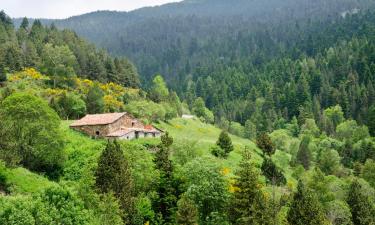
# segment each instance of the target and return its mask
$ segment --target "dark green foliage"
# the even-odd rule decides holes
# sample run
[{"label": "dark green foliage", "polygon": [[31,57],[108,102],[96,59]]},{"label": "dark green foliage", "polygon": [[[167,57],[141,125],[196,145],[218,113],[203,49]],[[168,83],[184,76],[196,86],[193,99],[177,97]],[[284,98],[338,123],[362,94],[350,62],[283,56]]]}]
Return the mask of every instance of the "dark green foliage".
[{"label": "dark green foliage", "polygon": [[128,222],[132,215],[134,203],[133,202],[133,182],[130,169],[129,164],[125,158],[122,150],[120,145],[115,141],[108,141],[106,148],[103,151],[99,159],[97,168],[95,174],[96,179],[95,184],[98,189],[101,193],[113,193],[118,200],[121,206],[123,213],[123,219],[126,224]]},{"label": "dark green foliage", "polygon": [[371,136],[375,136],[375,105],[373,105],[370,109],[368,115],[368,125],[369,131],[371,135]]},{"label": "dark green foliage", "polygon": [[93,114],[102,113],[104,110],[104,99],[103,101],[104,94],[103,92],[98,85],[99,84],[94,84],[94,85],[89,91],[87,95],[86,100],[87,111],[88,113]]},{"label": "dark green foliage", "polygon": [[374,214],[375,212],[374,208],[368,198],[363,192],[362,188],[358,180],[354,180],[349,188],[347,202],[350,208],[352,216],[353,223],[356,225],[365,225],[374,224],[375,222]]},{"label": "dark green foliage", "polygon": [[60,129],[60,121],[58,116],[48,105],[43,99],[26,93],[16,93],[6,98],[0,105],[0,128],[0,157],[9,165],[18,165],[20,164],[29,169],[40,172],[44,172],[52,178],[57,178],[61,172],[62,166],[65,160],[63,149],[64,146],[62,133]]},{"label": "dark green foliage", "polygon": [[321,205],[313,192],[307,188],[305,186],[301,180],[298,184],[298,191],[294,194],[293,198],[287,217],[289,224],[298,225],[327,225],[329,224],[326,219]]},{"label": "dark green foliage", "polygon": [[71,93],[63,93],[56,101],[53,97],[50,104],[55,110],[59,114],[60,118],[65,119],[77,119],[82,117],[86,112],[86,104],[82,99],[81,97],[75,94]]},{"label": "dark green foliage", "polygon": [[259,149],[260,148],[263,152],[263,153],[268,155],[269,156],[273,155],[275,153],[276,149],[276,148],[271,139],[267,133],[263,133],[257,137],[256,143]]},{"label": "dark green foliage", "polygon": [[173,138],[167,133],[161,136],[161,143],[158,147],[158,152],[156,153],[155,160],[156,169],[158,169],[160,173],[160,178],[158,183],[156,189],[158,196],[154,203],[154,208],[156,212],[160,213],[165,223],[173,223],[173,216],[176,210],[178,192],[173,174],[173,166],[171,161],[169,158],[170,151],[170,147],[173,143]]},{"label": "dark green foliage", "polygon": [[268,182],[274,185],[276,185],[281,186],[286,184],[286,179],[283,174],[282,172],[274,163],[270,158],[266,157],[267,158],[264,158],[261,168],[263,175],[267,178]]},{"label": "dark green foliage", "polygon": [[[307,118],[314,118],[319,126],[329,133],[334,131],[333,126],[322,117],[322,109],[341,104],[344,117],[356,119],[360,124],[369,122],[367,117],[370,106],[374,104],[373,54],[374,44],[372,40],[374,30],[375,14],[372,10],[375,2],[368,0],[332,0],[321,0],[313,1],[307,0],[265,1],[257,0],[251,1],[241,0],[234,3],[226,0],[216,1],[208,0],[183,2],[155,8],[138,10],[131,13],[113,12],[98,12],[66,20],[56,21],[58,27],[72,28],[85,37],[107,49],[115,55],[129,56],[136,63],[145,85],[150,88],[155,74],[162,73],[165,80],[176,93],[193,108],[195,99],[201,98],[205,104],[214,114],[216,119],[240,122],[243,126],[248,119],[253,122],[258,132],[272,131],[281,119],[288,121],[294,117],[298,118],[300,123]],[[113,68],[110,62],[106,68]],[[362,9],[357,13],[354,8]]]},{"label": "dark green foliage", "polygon": [[0,69],[0,83],[3,82],[4,82],[8,79],[7,78],[5,71],[2,69]]},{"label": "dark green foliage", "polygon": [[216,145],[212,147],[211,148],[211,154],[217,157],[223,158],[227,157],[227,155],[225,151],[220,147]]},{"label": "dark green foliage", "polygon": [[87,78],[104,82],[116,82],[126,87],[139,87],[140,84],[137,71],[134,65],[126,59],[110,57],[106,52],[97,49],[92,45],[77,36],[74,32],[67,30],[59,31],[55,25],[47,26],[43,26],[40,20],[35,20],[29,29],[29,21],[24,17],[18,30],[13,27],[12,20],[2,10],[0,22],[0,71],[11,72],[17,71],[25,67],[34,67],[52,77],[55,85],[67,85],[66,79],[76,75],[83,78]]},{"label": "dark green foliage", "polygon": [[216,143],[216,145],[224,151],[224,155],[225,157],[229,155],[229,153],[233,151],[234,149],[234,145],[233,147],[232,141],[230,137],[226,131],[222,131]]},{"label": "dark green foliage", "polygon": [[297,163],[301,164],[307,171],[310,167],[311,161],[311,153],[309,147],[310,142],[311,138],[308,136],[304,136],[301,141],[297,155],[297,159],[296,157]]},{"label": "dark green foliage", "polygon": [[199,217],[197,208],[194,203],[194,202],[184,195],[183,195],[177,204],[178,209],[176,217],[176,220],[177,224],[182,225],[194,225],[198,224],[198,219]]},{"label": "dark green foliage", "polygon": [[231,219],[234,224],[240,224],[238,225],[247,224],[272,224],[272,222],[268,200],[265,197],[260,187],[259,180],[259,174],[255,168],[254,164],[250,162],[250,152],[245,151],[243,158],[240,164],[239,169],[236,173],[237,177],[236,177],[234,186],[235,190],[234,195],[231,206]]}]

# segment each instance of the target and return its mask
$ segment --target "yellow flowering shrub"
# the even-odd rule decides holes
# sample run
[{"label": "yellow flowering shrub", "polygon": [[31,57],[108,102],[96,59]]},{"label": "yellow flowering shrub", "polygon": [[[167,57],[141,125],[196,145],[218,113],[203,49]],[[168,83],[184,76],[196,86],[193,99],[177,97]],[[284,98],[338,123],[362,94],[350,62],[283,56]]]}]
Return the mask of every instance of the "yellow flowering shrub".
[{"label": "yellow flowering shrub", "polygon": [[38,80],[46,80],[50,79],[48,77],[43,75],[39,72],[33,68],[25,68],[24,70],[13,74],[9,77],[9,81],[16,81],[25,79]]},{"label": "yellow flowering shrub", "polygon": [[114,96],[110,95],[106,95],[103,97],[104,103],[104,108],[105,112],[112,112],[119,111],[124,107],[124,103],[120,101],[117,100]]}]

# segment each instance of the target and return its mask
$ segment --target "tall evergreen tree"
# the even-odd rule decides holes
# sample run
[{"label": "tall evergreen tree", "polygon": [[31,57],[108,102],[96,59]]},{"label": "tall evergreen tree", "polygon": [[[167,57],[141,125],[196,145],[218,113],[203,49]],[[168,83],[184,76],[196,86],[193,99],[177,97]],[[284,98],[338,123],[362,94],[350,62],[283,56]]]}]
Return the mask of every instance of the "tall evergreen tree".
[{"label": "tall evergreen tree", "polygon": [[328,223],[323,210],[317,198],[312,191],[306,188],[302,181],[299,181],[297,191],[294,195],[287,217],[289,224],[298,225],[328,225]]},{"label": "tall evergreen tree", "polygon": [[249,151],[244,151],[243,158],[239,166],[239,169],[236,173],[237,176],[235,180],[234,187],[234,192],[233,201],[231,205],[231,219],[234,224],[262,224],[266,225],[268,224],[272,224],[272,220],[269,208],[269,203],[261,189],[261,185],[259,183],[259,174],[254,165],[250,160],[251,157]]},{"label": "tall evergreen tree", "polygon": [[311,153],[309,149],[310,139],[310,137],[305,135],[303,137],[299,147],[296,160],[297,160],[297,163],[300,163],[307,171],[310,167],[311,159]]},{"label": "tall evergreen tree", "polygon": [[372,205],[367,196],[365,196],[362,190],[362,188],[358,180],[354,180],[351,185],[349,189],[347,201],[351,211],[353,223],[356,225],[366,225],[375,224],[375,216],[374,218],[375,212],[374,208]]},{"label": "tall evergreen tree", "polygon": [[173,224],[174,220],[173,216],[176,211],[177,199],[177,190],[174,179],[173,172],[173,166],[171,161],[169,158],[170,151],[170,147],[173,143],[173,138],[167,133],[161,137],[161,144],[158,145],[158,151],[155,156],[155,164],[160,173],[160,179],[158,185],[156,189],[158,194],[158,198],[154,204],[155,211],[159,213],[162,217],[164,223],[169,224]]},{"label": "tall evergreen tree", "polygon": [[120,205],[123,212],[123,217],[124,223],[128,224],[132,215],[134,203],[133,200],[133,182],[130,168],[128,162],[124,156],[123,152],[120,145],[117,141],[108,141],[107,145],[105,149],[99,157],[98,166],[95,173],[95,181],[96,186],[101,193],[113,193],[115,197],[119,200]]}]

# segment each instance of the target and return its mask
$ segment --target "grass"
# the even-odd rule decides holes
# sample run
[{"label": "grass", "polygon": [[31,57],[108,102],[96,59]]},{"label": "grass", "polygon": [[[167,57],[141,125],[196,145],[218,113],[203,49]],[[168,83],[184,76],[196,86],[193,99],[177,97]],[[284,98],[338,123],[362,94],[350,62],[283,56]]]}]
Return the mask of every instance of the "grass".
[{"label": "grass", "polygon": [[[196,142],[196,147],[198,148],[202,155],[211,155],[210,150],[211,147],[214,146],[222,130],[210,124],[206,124],[196,119],[187,119],[177,118],[167,122],[169,123],[162,122],[156,125],[159,128],[169,132],[176,142],[191,141]],[[224,167],[227,167],[231,169],[235,169],[241,159],[241,153],[245,148],[251,151],[254,162],[259,165],[262,161],[260,154],[260,151],[252,141],[232,135],[230,135],[233,144],[236,149],[230,154],[228,158],[220,161]]]},{"label": "grass", "polygon": [[18,193],[22,194],[29,193],[35,193],[40,191],[46,188],[57,185],[57,183],[50,181],[46,178],[40,175],[33,173],[28,170],[24,168],[18,167],[20,168],[8,169],[7,170],[5,174],[6,176],[7,182],[11,187],[11,191],[14,193]]}]

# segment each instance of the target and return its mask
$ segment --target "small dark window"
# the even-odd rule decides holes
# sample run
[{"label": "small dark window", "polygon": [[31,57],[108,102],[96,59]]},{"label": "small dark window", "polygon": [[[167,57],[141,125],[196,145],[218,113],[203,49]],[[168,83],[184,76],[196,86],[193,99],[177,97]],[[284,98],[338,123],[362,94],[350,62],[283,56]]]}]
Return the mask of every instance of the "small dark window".
[{"label": "small dark window", "polygon": [[135,126],[135,122],[132,122],[132,127],[134,127]]},{"label": "small dark window", "polygon": [[100,135],[100,131],[96,131],[96,135],[99,136]]}]

